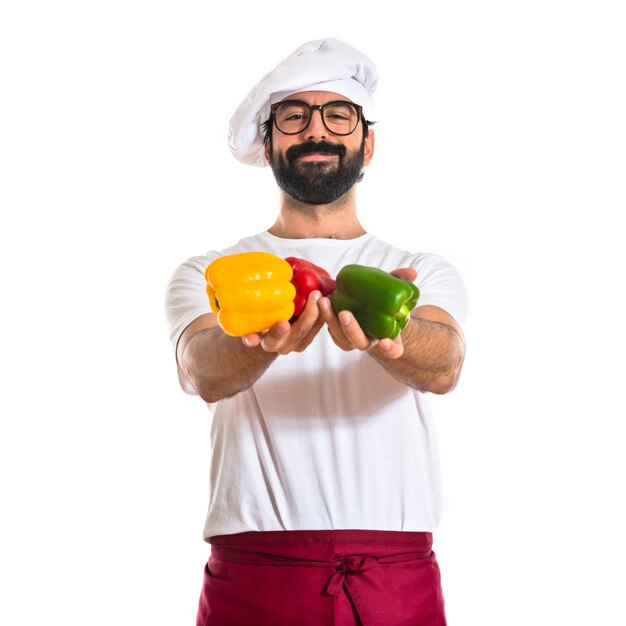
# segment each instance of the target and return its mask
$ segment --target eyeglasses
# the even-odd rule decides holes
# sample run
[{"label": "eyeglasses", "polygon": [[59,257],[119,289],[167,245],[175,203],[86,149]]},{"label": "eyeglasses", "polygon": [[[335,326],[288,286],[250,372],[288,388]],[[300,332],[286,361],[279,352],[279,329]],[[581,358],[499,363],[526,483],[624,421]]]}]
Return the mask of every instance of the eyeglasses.
[{"label": "eyeglasses", "polygon": [[347,101],[333,101],[320,105],[310,105],[304,102],[296,100],[287,100],[271,105],[271,114],[277,129],[285,135],[293,135],[303,132],[310,124],[314,110],[319,110],[325,128],[332,134],[346,136],[355,131],[362,116],[362,107]]}]

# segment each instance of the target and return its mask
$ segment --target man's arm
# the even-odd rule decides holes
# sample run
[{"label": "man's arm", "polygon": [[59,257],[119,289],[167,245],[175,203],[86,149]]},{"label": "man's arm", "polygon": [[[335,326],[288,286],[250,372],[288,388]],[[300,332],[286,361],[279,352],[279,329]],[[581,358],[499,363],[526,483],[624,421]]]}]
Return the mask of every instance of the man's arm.
[{"label": "man's arm", "polygon": [[441,394],[451,391],[457,384],[465,354],[465,346],[461,330],[453,318],[440,308],[433,306],[425,306],[415,309],[409,323],[400,335],[404,352],[395,359],[393,355],[394,346],[387,347],[391,340],[383,340],[369,350],[369,354],[373,357],[396,379],[416,389]]},{"label": "man's arm", "polygon": [[300,317],[294,324],[284,321],[277,322],[269,331],[240,338],[226,335],[218,325],[216,314],[201,315],[184,330],[177,345],[177,356],[179,375],[190,382],[204,401],[210,403],[232,396],[250,387],[267,369],[278,355],[303,351],[311,342],[323,324],[316,302],[321,293],[312,292]]}]

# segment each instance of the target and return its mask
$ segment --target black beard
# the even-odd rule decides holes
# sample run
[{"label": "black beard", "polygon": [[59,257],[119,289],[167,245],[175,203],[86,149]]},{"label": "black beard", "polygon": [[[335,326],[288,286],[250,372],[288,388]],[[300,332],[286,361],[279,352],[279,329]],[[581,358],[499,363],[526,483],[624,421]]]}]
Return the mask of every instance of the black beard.
[{"label": "black beard", "polygon": [[[270,162],[274,176],[280,189],[291,197],[303,203],[313,205],[324,205],[332,203],[348,192],[352,186],[361,180],[364,161],[364,141],[359,149],[349,154],[343,145],[329,143],[324,141],[316,142],[311,141],[289,147],[284,155],[272,155]],[[316,153],[338,155],[338,163],[325,161],[317,162],[295,162],[298,157]]]}]

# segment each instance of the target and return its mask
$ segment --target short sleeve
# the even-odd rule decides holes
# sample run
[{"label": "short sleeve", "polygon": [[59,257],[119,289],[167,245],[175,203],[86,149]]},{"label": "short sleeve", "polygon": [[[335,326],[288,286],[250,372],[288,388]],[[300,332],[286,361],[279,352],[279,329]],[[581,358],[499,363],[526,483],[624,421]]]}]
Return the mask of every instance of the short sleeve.
[{"label": "short sleeve", "polygon": [[170,334],[170,339],[175,351],[179,339],[185,329],[189,324],[202,315],[211,312],[206,292],[206,282],[203,274],[208,264],[219,255],[210,253],[209,255],[192,257],[178,267],[169,280],[166,291],[165,304],[166,316]]},{"label": "short sleeve", "polygon": [[418,273],[416,283],[420,291],[418,306],[431,305],[439,307],[452,316],[462,329],[466,321],[468,302],[467,292],[462,279],[456,268],[441,256],[430,254],[419,256],[414,266]]}]

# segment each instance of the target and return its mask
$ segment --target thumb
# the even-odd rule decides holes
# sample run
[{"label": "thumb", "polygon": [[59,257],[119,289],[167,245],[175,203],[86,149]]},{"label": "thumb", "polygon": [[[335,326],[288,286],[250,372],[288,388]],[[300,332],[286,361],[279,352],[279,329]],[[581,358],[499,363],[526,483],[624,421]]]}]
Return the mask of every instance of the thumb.
[{"label": "thumb", "polygon": [[399,268],[394,270],[390,272],[392,275],[407,281],[412,282],[416,279],[417,275],[415,268],[409,267],[404,268]]}]

